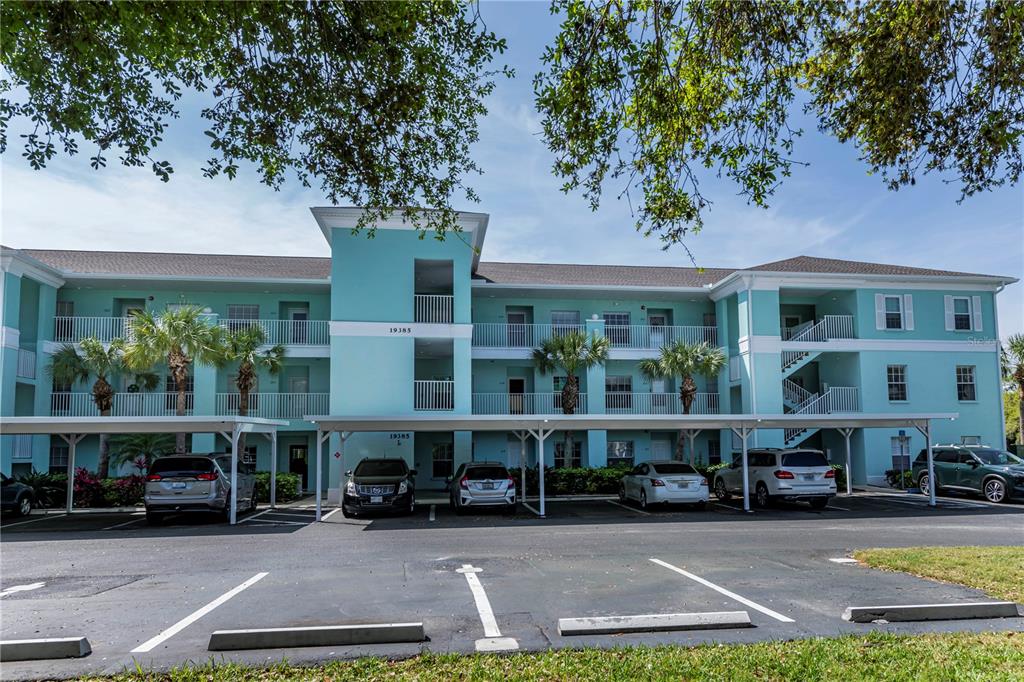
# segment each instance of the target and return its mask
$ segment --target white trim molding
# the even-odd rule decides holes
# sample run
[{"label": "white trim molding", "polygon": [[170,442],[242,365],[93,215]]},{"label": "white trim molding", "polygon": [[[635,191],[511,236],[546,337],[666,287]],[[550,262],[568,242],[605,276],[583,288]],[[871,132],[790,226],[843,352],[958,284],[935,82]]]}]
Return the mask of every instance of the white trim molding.
[{"label": "white trim molding", "polygon": [[47,285],[57,288],[64,286],[65,282],[59,271],[15,249],[4,247],[0,251],[0,270],[20,277],[25,276]]},{"label": "white trim molding", "polygon": [[780,350],[792,351],[849,352],[869,351],[932,352],[974,352],[995,353],[998,349],[996,339],[980,337],[961,340],[892,339],[834,339],[826,343],[810,342],[793,342],[779,341]]},{"label": "white trim molding", "polygon": [[12,327],[4,326],[0,328],[0,346],[5,348],[20,349],[20,330]]},{"label": "white trim molding", "polygon": [[383,337],[406,338],[436,338],[471,339],[473,324],[445,324],[401,322],[329,321],[330,337]]}]

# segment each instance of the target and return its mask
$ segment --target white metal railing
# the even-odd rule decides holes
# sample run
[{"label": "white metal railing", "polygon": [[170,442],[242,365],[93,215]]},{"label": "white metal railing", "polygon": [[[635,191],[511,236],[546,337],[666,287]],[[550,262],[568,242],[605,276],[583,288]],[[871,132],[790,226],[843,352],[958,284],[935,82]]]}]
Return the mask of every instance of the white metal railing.
[{"label": "white metal railing", "polygon": [[854,326],[854,317],[850,315],[825,315],[816,323],[807,326],[801,325],[792,329],[796,332],[786,340],[797,342],[822,342],[834,339],[847,339],[855,337]]},{"label": "white metal railing", "polygon": [[792,403],[797,404],[805,402],[812,394],[803,387],[788,379],[783,379],[782,385],[784,399]]},{"label": "white metal railing", "polygon": [[[474,393],[472,397],[472,408],[473,414],[524,414],[528,415],[547,414],[563,414],[561,392],[548,392],[544,393]],[[587,414],[587,395],[582,393],[578,395],[575,414]]]},{"label": "white metal railing", "polygon": [[571,331],[584,331],[585,327],[581,324],[520,324],[498,323],[474,323],[473,328],[472,346],[477,347],[508,348],[534,348],[553,336],[567,333]]},{"label": "white metal railing", "polygon": [[794,336],[797,336],[810,327],[814,325],[814,321],[810,320],[795,326],[782,329],[782,340],[792,340]]},{"label": "white metal railing", "polygon": [[454,380],[414,380],[414,409],[422,411],[448,411],[454,409]]},{"label": "white metal railing", "polygon": [[[154,393],[118,393],[114,395],[111,416],[172,416],[176,415],[177,393],[169,392],[158,392]],[[51,416],[100,416],[96,406],[91,393],[77,392],[56,392],[51,394]],[[191,415],[194,405],[194,393],[186,393],[186,415]]]},{"label": "white metal railing", "polygon": [[16,377],[34,379],[36,376],[36,352],[28,349],[18,348],[17,360]]},{"label": "white metal railing", "polygon": [[13,436],[12,451],[12,459],[17,459],[22,460],[26,459],[31,460],[33,447],[33,435],[20,434]]},{"label": "white metal railing", "polygon": [[648,349],[656,349],[682,341],[689,344],[706,343],[712,345],[717,345],[717,328],[713,326],[661,326],[639,325],[605,325],[604,332],[612,347],[621,348]]},{"label": "white metal railing", "polygon": [[267,345],[329,345],[329,337],[328,322],[324,320],[288,320],[266,319],[221,319],[218,323],[221,327],[231,331],[239,330],[255,326],[262,330]]},{"label": "white metal railing", "polygon": [[[644,393],[606,392],[605,397],[606,412],[610,414],[683,414],[683,406],[678,393]],[[702,392],[695,394],[690,410],[690,414],[719,414],[719,394]]]},{"label": "white metal railing", "polygon": [[434,323],[451,324],[453,320],[453,295],[436,295],[414,294],[415,312],[414,321],[421,323]]},{"label": "white metal railing", "polygon": [[729,357],[729,381],[739,381],[741,374],[741,360],[738,355]]},{"label": "white metal railing", "polygon": [[108,343],[115,338],[125,338],[128,333],[131,319],[127,317],[55,316],[54,341],[62,343],[77,343],[86,338],[95,338],[104,343]]},{"label": "white metal railing", "polygon": [[[329,410],[329,393],[251,393],[249,397],[248,416],[275,419],[300,419],[306,415],[326,414]],[[234,416],[238,414],[240,395],[236,393],[216,393],[215,410],[217,415]]]},{"label": "white metal railing", "polygon": [[781,361],[782,369],[784,370],[796,364],[810,353],[803,351],[781,351]]},{"label": "white metal railing", "polygon": [[[859,389],[855,387],[831,387],[826,391],[820,394],[814,393],[795,410],[793,414],[818,415],[838,413],[860,412]],[[808,427],[795,427],[784,430],[785,441],[788,443],[806,431]]]}]

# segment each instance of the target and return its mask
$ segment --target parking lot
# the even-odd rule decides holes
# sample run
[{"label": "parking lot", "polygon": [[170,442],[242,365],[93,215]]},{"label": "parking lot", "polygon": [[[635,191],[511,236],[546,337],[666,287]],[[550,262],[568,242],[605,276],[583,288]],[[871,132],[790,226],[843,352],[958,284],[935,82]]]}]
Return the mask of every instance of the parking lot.
[{"label": "parking lot", "polygon": [[[347,519],[335,512],[316,525],[308,503],[246,515],[235,528],[210,520],[177,520],[150,528],[139,514],[78,514],[3,521],[1,558],[2,639],[87,635],[94,653],[82,659],[4,664],[4,679],[119,671],[136,663],[161,667],[213,658],[257,663],[284,658],[297,662],[363,655],[404,656],[421,651],[535,650],[548,648],[662,643],[735,642],[829,635],[878,629],[900,632],[979,629],[1024,629],[1024,619],[857,625],[841,620],[843,608],[855,605],[964,602],[984,598],[977,591],[834,561],[861,547],[928,545],[997,544],[1024,540],[1024,506],[991,504],[970,498],[941,499],[939,509],[929,509],[923,496],[877,493],[838,497],[823,511],[792,504],[745,515],[738,501],[709,504],[706,510],[639,510],[610,500],[550,501],[546,520],[524,511],[513,517],[491,514],[456,516],[443,504],[421,504],[413,517]],[[422,620],[427,643],[241,651],[215,654],[206,649],[214,630]],[[560,636],[556,624],[562,617],[747,610],[753,628],[621,635]]]}]

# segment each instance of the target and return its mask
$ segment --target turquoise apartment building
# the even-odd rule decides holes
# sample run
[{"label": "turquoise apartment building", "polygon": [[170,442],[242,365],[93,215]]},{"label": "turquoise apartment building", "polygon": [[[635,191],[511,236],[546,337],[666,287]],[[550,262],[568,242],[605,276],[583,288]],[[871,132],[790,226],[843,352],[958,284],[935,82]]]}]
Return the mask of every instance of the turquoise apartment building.
[{"label": "turquoise apartment building", "polygon": [[[996,295],[1015,278],[800,256],[739,269],[481,262],[488,215],[460,213],[461,233],[442,241],[425,238],[399,219],[381,222],[373,239],[352,232],[361,210],[330,207],[311,209],[327,243],[324,258],[294,257],[2,249],[2,368],[0,416],[86,416],[96,414],[87,384],[56,386],[45,371],[53,350],[91,336],[106,341],[125,334],[132,310],[196,304],[214,325],[260,325],[271,342],[286,345],[286,364],[280,375],[260,377],[250,414],[289,421],[279,434],[278,469],[301,474],[307,489],[313,485],[315,430],[303,415],[402,417],[424,414],[558,414],[562,377],[538,373],[529,354],[544,338],[565,329],[579,329],[609,337],[610,359],[581,376],[581,411],[590,414],[679,414],[676,382],[646,380],[637,365],[674,340],[711,343],[728,351],[728,367],[717,377],[699,377],[695,414],[959,413],[959,419],[933,424],[934,442],[1004,444]],[[420,489],[439,488],[462,460],[497,460],[519,467],[520,441],[510,433],[356,433],[341,447],[336,435],[323,455],[328,499],[335,499],[344,471],[366,456],[404,457],[417,472]],[[679,433],[674,431],[593,430],[573,434],[572,453],[559,433],[545,443],[544,462],[550,466],[594,466],[672,457]],[[851,438],[854,482],[882,483],[895,455],[914,454],[925,445],[917,430],[857,429]],[[65,470],[67,444],[50,436],[1,436],[3,472]],[[230,415],[237,406],[232,370],[197,365],[187,386],[192,414]],[[173,416],[175,386],[160,367],[161,383],[155,391],[140,390],[131,376],[118,378],[115,416]],[[757,431],[755,445],[820,447],[838,463],[845,458],[843,437],[832,430]],[[729,431],[702,432],[695,443],[698,460],[727,461],[740,446]],[[224,451],[230,444],[215,433],[193,436],[194,451]],[[270,443],[254,437],[247,443],[260,471],[270,469]],[[78,445],[77,463],[94,468],[98,441],[91,437]],[[538,457],[533,441],[527,443],[527,466],[536,466]]]}]

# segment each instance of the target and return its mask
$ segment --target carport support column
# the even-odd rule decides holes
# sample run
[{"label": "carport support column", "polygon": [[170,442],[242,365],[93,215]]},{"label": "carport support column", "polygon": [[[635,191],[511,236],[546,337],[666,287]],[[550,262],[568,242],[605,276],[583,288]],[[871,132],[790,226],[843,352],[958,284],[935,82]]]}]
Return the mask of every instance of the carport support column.
[{"label": "carport support column", "polygon": [[742,440],[742,463],[743,507],[745,512],[750,512],[749,485],[748,452],[748,439],[751,432],[756,430],[746,426],[738,428],[733,427],[732,431]]},{"label": "carport support column", "polygon": [[927,462],[927,466],[929,482],[929,506],[936,507],[936,480],[934,472],[934,465],[932,445],[930,434],[930,420],[925,420],[923,426],[915,423],[915,427],[923,435],[926,441]]},{"label": "carport support column", "polygon": [[528,432],[522,431],[518,431],[514,433],[520,439],[520,464],[521,484],[522,488],[519,494],[522,501],[525,502],[527,485],[526,487],[526,440],[529,436]]},{"label": "carport support column", "polygon": [[66,513],[70,514],[73,508],[75,459],[77,443],[83,439],[85,435],[73,434],[59,434],[62,439],[68,443],[69,449],[67,469]]},{"label": "carport support column", "polygon": [[231,468],[230,483],[231,487],[230,502],[230,511],[229,522],[231,526],[237,524],[237,515],[238,487],[237,483],[238,467],[238,448],[240,433],[240,425],[235,424],[232,430],[231,437]]},{"label": "carport support column", "polygon": [[270,505],[271,509],[276,507],[276,483],[278,463],[277,434],[276,429],[272,432],[265,435],[270,439],[271,445],[271,475],[269,497]]},{"label": "carport support column", "polygon": [[528,432],[537,439],[538,451],[539,483],[539,501],[538,514],[539,518],[545,518],[546,513],[545,492],[545,476],[544,445],[546,438],[553,433],[554,427],[545,431],[543,426],[539,426],[536,432],[530,431]]},{"label": "carport support column", "polygon": [[852,464],[850,439],[854,429],[852,428],[841,428],[837,430],[844,437],[845,443],[845,464],[846,486],[846,495],[852,495]]}]

